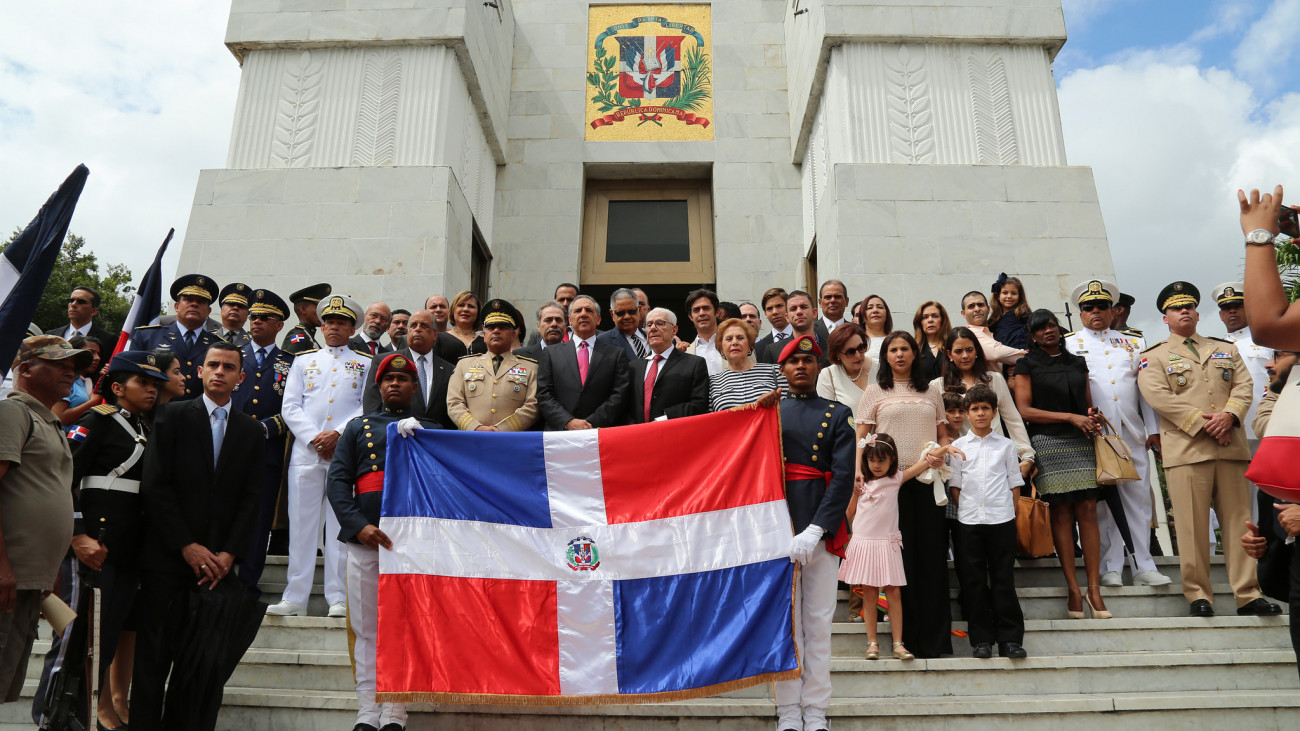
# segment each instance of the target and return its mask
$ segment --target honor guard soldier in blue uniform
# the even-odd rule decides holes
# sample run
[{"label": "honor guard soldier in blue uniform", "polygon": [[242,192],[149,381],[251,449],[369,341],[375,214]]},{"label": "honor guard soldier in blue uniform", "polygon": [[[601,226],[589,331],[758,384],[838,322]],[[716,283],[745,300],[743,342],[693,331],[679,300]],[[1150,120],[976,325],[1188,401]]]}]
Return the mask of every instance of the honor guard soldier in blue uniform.
[{"label": "honor guard soldier in blue uniform", "polygon": [[[376,679],[377,587],[379,575],[379,549],[392,549],[391,541],[379,528],[386,453],[387,426],[412,417],[410,406],[414,395],[418,393],[416,365],[403,352],[385,355],[373,371],[382,402],[382,408],[349,422],[337,444],[327,477],[327,495],[340,527],[337,539],[345,543],[347,555],[347,615],[355,640],[352,650],[359,710],[354,731],[400,731],[405,728],[407,713],[404,705],[393,703],[378,704],[375,699]],[[441,426],[434,420],[418,419],[419,428],[437,429]]]},{"label": "honor guard soldier in blue uniform", "polygon": [[287,379],[294,356],[276,346],[276,340],[288,315],[288,305],[278,296],[269,290],[260,289],[250,292],[252,300],[249,308],[250,342],[242,346],[244,379],[232,392],[232,407],[258,419],[266,431],[267,453],[261,502],[252,543],[242,563],[238,577],[251,589],[256,588],[264,567],[270,533],[282,480],[286,442],[289,430],[280,413]]},{"label": "honor guard soldier in blue uniform", "polygon": [[[75,558],[64,561],[61,580],[71,591],[71,606],[84,613],[78,601],[89,588],[82,586],[77,574],[92,575],[102,595],[99,624],[100,666],[98,720],[102,729],[124,725],[113,710],[107,672],[114,655],[120,633],[135,600],[139,582],[140,541],[144,533],[144,511],[139,489],[148,429],[140,415],[154,406],[159,386],[169,378],[155,364],[155,357],[148,352],[128,351],[114,356],[100,389],[107,403],[92,408],[73,426],[68,437],[73,456],[74,529],[71,544]],[[70,657],[60,635],[56,635],[46,661],[33,709],[34,721],[53,709],[46,703],[59,700],[45,690],[50,686],[53,673],[83,659]],[[81,711],[85,710],[85,687],[81,688]],[[79,614],[77,621],[84,623],[89,614]]]},{"label": "honor guard soldier in blue uniform", "polygon": [[242,283],[231,283],[221,289],[218,299],[220,323],[208,321],[207,328],[228,342],[241,348],[251,340],[246,328],[253,289]]},{"label": "honor guard soldier in blue uniform", "polygon": [[[828,728],[826,714],[832,693],[830,673],[832,617],[836,606],[837,576],[845,536],[842,530],[854,486],[855,434],[851,411],[841,404],[821,397],[815,392],[822,352],[813,336],[805,335],[790,340],[777,358],[789,386],[789,397],[779,400],[787,500],[795,534],[791,548],[791,560],[801,564],[795,589],[795,637],[803,672],[800,678],[775,683],[775,697],[779,715],[777,730],[818,731]],[[768,405],[780,396],[774,391],[759,400],[760,405]]]},{"label": "honor guard soldier in blue uniform", "polygon": [[292,356],[308,350],[320,349],[321,345],[316,338],[317,330],[322,323],[316,309],[320,300],[330,295],[333,289],[329,283],[318,283],[293,292],[289,298],[299,322],[286,334],[281,347]]},{"label": "honor guard soldier in blue uniform", "polygon": [[160,325],[142,326],[135,329],[127,349],[133,351],[168,350],[174,353],[186,380],[185,394],[175,400],[185,400],[202,394],[202,384],[197,373],[203,357],[210,345],[221,341],[220,337],[204,328],[211,311],[211,304],[218,297],[218,286],[211,278],[198,274],[189,274],[174,280],[170,292],[177,318],[174,322],[165,326]]}]

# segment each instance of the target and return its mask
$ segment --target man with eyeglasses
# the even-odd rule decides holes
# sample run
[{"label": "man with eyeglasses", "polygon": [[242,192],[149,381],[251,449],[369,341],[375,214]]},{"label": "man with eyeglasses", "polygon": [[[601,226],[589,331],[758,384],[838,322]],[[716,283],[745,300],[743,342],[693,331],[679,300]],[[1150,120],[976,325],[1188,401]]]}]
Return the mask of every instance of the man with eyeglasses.
[{"label": "man with eyeglasses", "polygon": [[[1111,309],[1118,296],[1118,287],[1110,282],[1095,279],[1077,285],[1071,297],[1078,307],[1083,328],[1064,337],[1063,344],[1068,351],[1086,359],[1092,404],[1099,408],[1128,447],[1139,476],[1137,481],[1120,483],[1117,487],[1132,542],[1132,583],[1136,586],[1165,586],[1172,580],[1158,571],[1152,558],[1150,545],[1153,498],[1149,480],[1148,449],[1160,450],[1159,422],[1155,412],[1143,399],[1138,389],[1138,371],[1146,345],[1142,338],[1121,333],[1111,328]],[[1101,585],[1122,587],[1125,562],[1125,543],[1112,513],[1105,501],[1098,501],[1097,511],[1101,537]]]},{"label": "man with eyeglasses", "polygon": [[610,299],[610,311],[615,327],[597,336],[597,342],[606,341],[619,347],[626,355],[630,363],[645,359],[651,351],[645,337],[640,328],[640,315],[639,304],[634,290],[626,288],[619,288],[612,293]]},{"label": "man with eyeglasses", "polygon": [[640,423],[707,413],[709,409],[709,375],[707,365],[702,357],[677,351],[673,343],[678,329],[676,315],[665,308],[654,308],[648,313],[646,335],[650,353],[644,358],[633,361],[631,382],[632,390],[632,401],[628,416],[629,423]]},{"label": "man with eyeglasses", "polygon": [[67,340],[77,335],[94,338],[107,345],[117,343],[118,336],[94,324],[93,319],[99,312],[100,296],[95,290],[82,286],[74,287],[66,302],[69,325],[48,330],[43,334],[57,336]]},{"label": "man with eyeglasses", "polygon": [[259,289],[249,292],[251,303],[248,309],[250,341],[242,347],[243,381],[236,385],[231,397],[232,407],[259,420],[265,431],[267,448],[257,520],[254,526],[252,543],[243,561],[238,577],[249,589],[255,591],[264,567],[277,501],[280,491],[286,442],[289,430],[281,415],[285,386],[294,357],[275,344],[291,309],[286,302],[270,290]]}]

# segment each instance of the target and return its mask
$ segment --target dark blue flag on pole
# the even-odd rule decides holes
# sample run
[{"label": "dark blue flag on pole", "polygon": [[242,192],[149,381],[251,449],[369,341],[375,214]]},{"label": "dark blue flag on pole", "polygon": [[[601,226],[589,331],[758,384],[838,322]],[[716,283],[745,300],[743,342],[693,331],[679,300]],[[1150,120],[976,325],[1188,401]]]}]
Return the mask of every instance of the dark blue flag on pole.
[{"label": "dark blue flag on pole", "polygon": [[124,322],[120,336],[113,353],[115,355],[125,350],[136,328],[158,323],[162,307],[161,298],[162,277],[161,270],[163,257],[174,234],[174,228],[169,231],[157,252],[152,264],[143,276],[129,312]]},{"label": "dark blue flag on pole", "polygon": [[0,379],[6,375],[26,333],[28,325],[37,308],[64,241],[72,216],[88,175],[88,168],[79,164],[54,194],[50,197],[31,222],[0,255]]}]

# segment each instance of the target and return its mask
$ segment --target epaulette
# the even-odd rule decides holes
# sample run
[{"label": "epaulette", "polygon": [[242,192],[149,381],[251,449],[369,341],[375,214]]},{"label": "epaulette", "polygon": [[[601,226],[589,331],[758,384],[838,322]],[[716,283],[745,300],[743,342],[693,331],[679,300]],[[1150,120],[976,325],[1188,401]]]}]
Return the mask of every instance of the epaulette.
[{"label": "epaulette", "polygon": [[474,358],[479,357],[483,353],[468,353],[470,354],[463,355],[458,358],[458,362],[467,358]]},{"label": "epaulette", "polygon": [[1069,337],[1074,335],[1079,331],[1071,331],[1066,333],[1061,337],[1064,338]]},{"label": "epaulette", "polygon": [[158,325],[150,325],[138,326],[134,328],[133,332],[141,330],[156,329],[160,329],[164,327],[164,326],[160,324]]},{"label": "epaulette", "polygon": [[1207,339],[1227,344],[1235,344],[1231,341],[1223,338],[1211,336],[1205,336]]},{"label": "epaulette", "polygon": [[104,415],[111,415],[117,412],[117,408],[110,404],[105,403],[92,407],[91,411]]},{"label": "epaulette", "polygon": [[362,355],[369,359],[373,357],[369,352],[363,351],[358,350],[354,348],[350,348],[351,351],[359,355]]},{"label": "epaulette", "polygon": [[1161,345],[1163,345],[1165,341],[1162,341],[1149,346],[1141,351],[1143,353],[1153,350]]},{"label": "epaulette", "polygon": [[526,356],[515,355],[518,360],[529,362],[535,364],[539,362],[539,360]]},{"label": "epaulette", "polygon": [[311,353],[318,352],[321,348],[312,348],[298,352],[291,355],[295,357]]},{"label": "epaulette", "polygon": [[1124,334],[1136,337],[1145,337],[1143,331],[1132,328],[1125,328],[1118,331]]}]

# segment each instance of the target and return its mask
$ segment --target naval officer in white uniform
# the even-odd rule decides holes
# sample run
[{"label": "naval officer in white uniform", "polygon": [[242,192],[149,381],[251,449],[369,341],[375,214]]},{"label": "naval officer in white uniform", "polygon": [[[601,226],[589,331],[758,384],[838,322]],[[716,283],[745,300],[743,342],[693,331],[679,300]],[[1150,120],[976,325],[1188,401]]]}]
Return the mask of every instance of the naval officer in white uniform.
[{"label": "naval officer in white uniform", "polygon": [[294,436],[287,476],[288,509],[290,520],[289,556],[287,585],[281,601],[267,609],[268,615],[304,615],[312,587],[317,548],[323,544],[324,566],[324,590],[331,617],[346,617],[345,552],[337,538],[341,526],[326,500],[325,486],[328,467],[338,440],[349,420],[361,414],[364,377],[372,359],[369,354],[351,349],[348,344],[363,308],[350,297],[331,295],[317,303],[325,347],[300,352],[293,361],[286,384],[281,414]]},{"label": "naval officer in white uniform", "polygon": [[[1158,571],[1151,555],[1150,545],[1153,502],[1149,479],[1148,446],[1159,447],[1159,429],[1157,415],[1144,401],[1138,389],[1137,376],[1145,343],[1143,338],[1111,329],[1111,308],[1118,298],[1120,290],[1112,283],[1094,279],[1076,286],[1071,297],[1080,309],[1081,329],[1066,336],[1063,343],[1068,351],[1084,358],[1087,362],[1092,403],[1099,408],[1128,446],[1139,476],[1137,481],[1119,483],[1117,487],[1131,536],[1133,547],[1133,585],[1161,586],[1169,584],[1172,580]],[[1101,540],[1101,585],[1120,586],[1125,562],[1125,549],[1122,537],[1107,505],[1099,500],[1098,511]]]},{"label": "naval officer in white uniform", "polygon": [[1267,373],[1266,364],[1274,355],[1273,350],[1254,343],[1244,310],[1244,284],[1240,282],[1228,282],[1220,285],[1212,291],[1219,308],[1219,315],[1227,332],[1224,339],[1236,345],[1254,382],[1251,404],[1244,423],[1248,440],[1253,452],[1258,443],[1258,438],[1252,427],[1259,404],[1267,393],[1270,380]]}]

